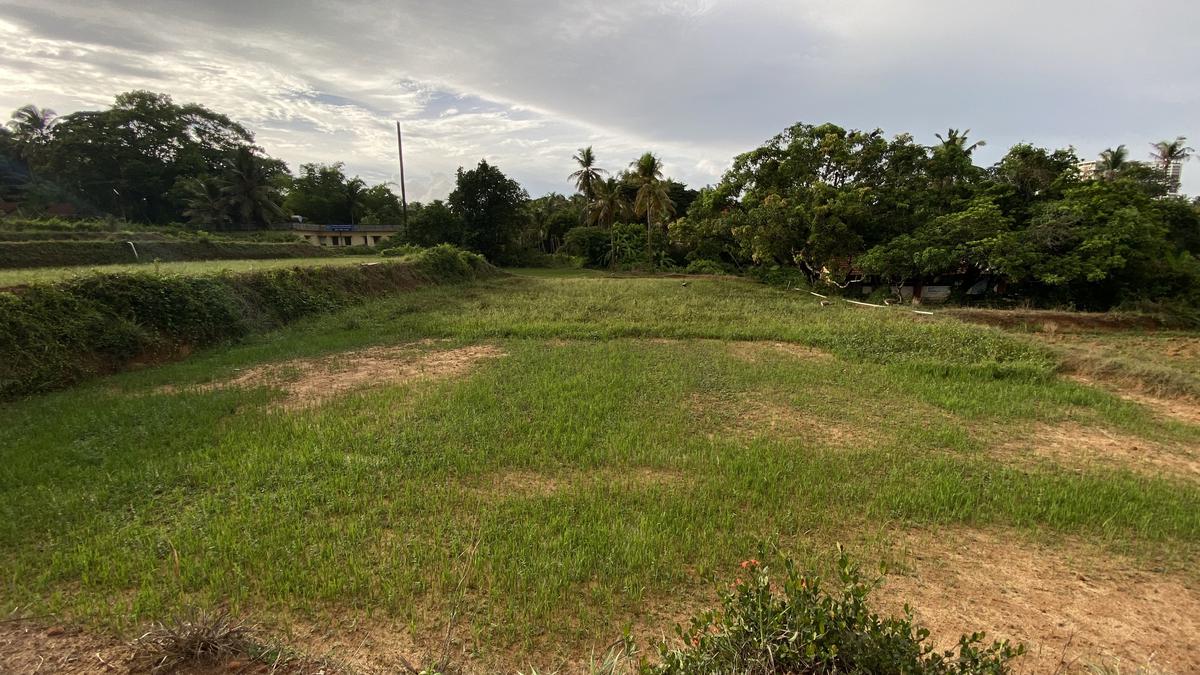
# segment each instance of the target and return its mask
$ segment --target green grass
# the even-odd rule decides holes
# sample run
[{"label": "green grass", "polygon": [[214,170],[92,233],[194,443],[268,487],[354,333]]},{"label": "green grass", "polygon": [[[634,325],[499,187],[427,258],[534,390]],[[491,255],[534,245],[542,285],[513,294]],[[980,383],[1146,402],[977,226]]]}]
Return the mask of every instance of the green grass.
[{"label": "green grass", "polygon": [[[733,281],[554,276],[518,275],[477,285],[421,289],[312,319],[180,362],[106,378],[74,389],[15,402],[0,408],[0,602],[117,627],[169,615],[182,606],[228,604],[261,620],[313,617],[395,618],[422,633],[442,625],[464,569],[471,569],[462,631],[517,659],[549,644],[568,649],[609,641],[644,610],[690,598],[769,540],[811,557],[838,540],[879,552],[880,542],[908,527],[1003,526],[1036,537],[1080,536],[1155,564],[1182,567],[1200,552],[1200,487],[1193,481],[1100,468],[1083,471],[998,459],[987,448],[1042,423],[1078,422],[1169,444],[1200,444],[1200,428],[1156,418],[1140,406],[1058,378],[1051,352],[990,328],[846,306],[820,307],[811,296]],[[367,388],[301,412],[274,408],[279,390],[188,389],[186,385],[221,380],[255,364],[425,339],[445,339],[429,349],[488,342],[508,355],[478,363],[468,376]],[[747,401],[767,404],[798,419],[788,434],[736,419],[729,406]],[[834,358],[803,358],[765,348],[750,360],[727,343],[732,340],[790,341],[829,352]],[[833,438],[821,429],[858,431]]]},{"label": "green grass", "polygon": [[340,257],[267,259],[251,260],[226,260],[143,263],[93,266],[53,267],[18,269],[0,269],[0,288],[26,284],[56,281],[96,273],[151,271],[155,273],[197,275],[223,271],[240,272],[301,266],[347,265],[381,260],[376,256],[346,256]]}]

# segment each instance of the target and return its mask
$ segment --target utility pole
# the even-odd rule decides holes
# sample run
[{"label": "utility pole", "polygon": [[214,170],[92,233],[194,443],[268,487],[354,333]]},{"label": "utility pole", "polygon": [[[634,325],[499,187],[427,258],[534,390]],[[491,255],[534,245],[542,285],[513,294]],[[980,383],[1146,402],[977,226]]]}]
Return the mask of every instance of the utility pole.
[{"label": "utility pole", "polygon": [[399,120],[396,123],[398,147],[401,195],[402,201],[402,221],[404,233],[407,237],[408,232],[407,209],[406,191],[405,184],[403,155],[402,136]]}]

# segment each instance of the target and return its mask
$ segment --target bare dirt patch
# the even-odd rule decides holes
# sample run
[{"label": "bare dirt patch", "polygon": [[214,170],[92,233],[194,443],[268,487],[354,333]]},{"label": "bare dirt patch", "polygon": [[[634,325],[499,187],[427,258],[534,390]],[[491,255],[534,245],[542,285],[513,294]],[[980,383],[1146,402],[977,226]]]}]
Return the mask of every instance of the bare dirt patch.
[{"label": "bare dirt patch", "polygon": [[831,360],[835,357],[829,352],[816,348],[794,343],[774,341],[732,341],[727,343],[727,347],[732,355],[741,360],[754,363],[773,355],[784,354],[801,359]]},{"label": "bare dirt patch", "polygon": [[1152,665],[1153,672],[1200,672],[1200,590],[1189,582],[1169,575],[1140,571],[1132,561],[1108,555],[1085,543],[1071,540],[1053,548],[1032,544],[1011,533],[954,528],[935,533],[921,532],[907,534],[903,546],[912,574],[890,573],[879,597],[887,610],[898,612],[905,601],[913,604],[918,621],[929,628],[938,647],[951,648],[959,635],[983,628],[990,639],[1004,638],[1025,643],[1028,653],[1017,663],[1016,672],[1055,673],[1062,661],[1071,665],[1066,672],[1082,672],[1087,665],[1120,663],[1121,672],[1135,672],[1138,666]]},{"label": "bare dirt patch", "polygon": [[689,408],[701,425],[710,429],[709,438],[731,433],[743,437],[768,436],[814,440],[822,444],[837,446],[854,446],[877,439],[877,434],[870,428],[806,411],[790,404],[783,396],[770,392],[740,392],[731,395],[693,394],[689,400]]},{"label": "bare dirt patch", "polygon": [[1176,398],[1165,398],[1134,391],[1117,392],[1121,398],[1146,406],[1158,415],[1194,425],[1200,425],[1200,403],[1190,399]]},{"label": "bare dirt patch", "polygon": [[998,454],[1019,461],[1033,455],[1065,466],[1084,469],[1097,466],[1126,469],[1150,475],[1163,475],[1200,481],[1200,449],[1156,443],[1094,427],[1073,423],[1056,425],[1043,424],[1037,426],[1029,436],[1008,441],[995,448]]},{"label": "bare dirt patch", "polygon": [[421,351],[419,343],[390,347],[379,347],[328,355],[320,359],[299,359],[252,368],[227,381],[206,385],[201,389],[242,388],[269,386],[284,390],[287,394],[280,407],[291,409],[315,406],[348,391],[365,387],[462,376],[480,361],[505,355],[504,351],[492,345],[477,345],[441,351]]},{"label": "bare dirt patch", "polygon": [[[72,627],[42,624],[35,621],[7,621],[0,622],[0,673],[26,674],[43,673],[85,674],[100,673],[151,673],[151,665],[139,660],[131,643],[117,638]],[[331,662],[302,659],[271,664],[232,656],[218,661],[186,664],[170,671],[178,675],[231,675],[269,673],[284,675],[334,675],[345,671]]]},{"label": "bare dirt patch", "polygon": [[[1200,402],[1190,397],[1180,396],[1170,397],[1149,393],[1138,388],[1136,383],[1131,384],[1127,382],[1122,384],[1106,381],[1102,387],[1121,398],[1147,407],[1156,415],[1190,424],[1200,425]],[[1081,374],[1071,374],[1068,378],[1083,385],[1091,387],[1101,387],[1095,379]]]},{"label": "bare dirt patch", "polygon": [[1162,323],[1153,317],[1131,314],[1075,312],[1054,310],[957,308],[941,310],[940,314],[964,321],[1020,330],[1053,333],[1061,331],[1109,331],[1150,330],[1164,327]]}]

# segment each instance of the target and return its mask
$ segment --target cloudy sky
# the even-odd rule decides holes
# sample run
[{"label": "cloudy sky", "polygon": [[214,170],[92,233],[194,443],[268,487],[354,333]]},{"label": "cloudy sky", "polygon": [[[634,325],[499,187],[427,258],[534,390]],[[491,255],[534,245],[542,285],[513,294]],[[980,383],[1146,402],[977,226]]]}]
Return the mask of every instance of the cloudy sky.
[{"label": "cloudy sky", "polygon": [[[603,167],[620,168],[646,149],[662,155],[669,174],[696,187],[714,182],[735,154],[754,147],[797,120],[912,133],[923,143],[948,127],[971,128],[971,137],[988,140],[978,159],[990,165],[1014,142],[1076,147],[1083,158],[1123,142],[1139,160],[1148,154],[1150,141],[1186,134],[1200,148],[1200,3],[1193,0],[644,0],[446,0],[366,2],[310,2],[303,0],[0,1],[0,111],[32,102],[63,113],[106,106],[122,90],[149,89],[206,105],[246,123],[269,153],[291,163],[344,161],[349,171],[374,182],[396,180],[394,119],[404,122],[410,199],[442,197],[450,190],[455,168],[487,157],[535,194],[569,191],[572,152],[593,144]],[[1184,168],[1184,191],[1200,194],[1200,159]]]}]

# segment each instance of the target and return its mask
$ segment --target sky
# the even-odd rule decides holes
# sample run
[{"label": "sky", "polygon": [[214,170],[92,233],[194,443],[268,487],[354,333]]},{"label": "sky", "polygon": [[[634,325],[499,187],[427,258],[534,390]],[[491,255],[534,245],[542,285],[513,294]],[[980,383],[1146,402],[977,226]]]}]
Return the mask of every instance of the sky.
[{"label": "sky", "polygon": [[[1127,144],[1134,159],[1147,159],[1151,142],[1183,135],[1200,148],[1200,6],[1195,0],[642,0],[404,0],[320,2],[305,0],[0,0],[0,112],[31,103],[63,113],[109,106],[116,94],[138,88],[167,93],[178,102],[197,102],[246,124],[266,152],[291,164],[340,161],[369,182],[398,181],[394,123],[404,124],[407,188],[411,200],[442,198],[452,189],[455,170],[487,158],[535,195],[571,191],[572,154],[581,146],[593,145],[601,167],[618,171],[647,149],[663,158],[667,174],[694,187],[715,183],[736,154],[752,149],[795,122],[833,122],[846,127],[910,133],[929,145],[950,126],[987,141],[976,162],[989,166],[1017,141],[1052,147],[1073,146],[1085,160],[1107,147]],[[1200,158],[1184,166],[1183,191],[1200,195]]]}]

